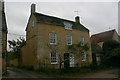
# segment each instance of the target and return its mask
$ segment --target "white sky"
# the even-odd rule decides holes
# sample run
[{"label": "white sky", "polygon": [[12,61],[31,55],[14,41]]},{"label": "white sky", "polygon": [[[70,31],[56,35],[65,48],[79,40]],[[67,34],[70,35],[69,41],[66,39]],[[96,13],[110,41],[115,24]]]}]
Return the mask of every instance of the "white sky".
[{"label": "white sky", "polygon": [[[39,1],[35,2],[36,0],[28,0],[19,0],[20,1],[22,2],[18,2],[18,0],[17,0],[12,0],[14,2],[11,2],[11,0],[6,0],[5,1],[5,9],[6,17],[7,21],[8,33],[13,33],[11,34],[8,34],[8,40],[15,40],[20,37],[18,36],[13,34],[24,35],[25,35],[25,30],[30,14],[30,7],[32,3],[35,3],[36,5],[36,12],[41,13],[48,15],[62,18],[74,21],[76,14],[74,11],[80,11],[79,14],[81,23],[87,28],[90,30],[90,35],[98,33],[105,31],[112,29],[116,29],[117,32],[118,30],[118,0],[104,0],[104,2],[96,2],[96,0],[89,0],[92,2],[87,2],[88,0],[83,1],[85,2],[80,2],[77,0],[70,0],[68,3],[68,0],[64,0],[67,2],[55,2],[52,0],[54,2],[50,2],[48,1],[50,0],[43,0],[48,2],[38,2]],[[115,1],[117,2],[112,2]],[[26,2],[23,2],[24,1]],[[110,29],[109,28],[110,26]]]},{"label": "white sky", "polygon": [[4,0],[7,2],[118,2],[120,0]]}]

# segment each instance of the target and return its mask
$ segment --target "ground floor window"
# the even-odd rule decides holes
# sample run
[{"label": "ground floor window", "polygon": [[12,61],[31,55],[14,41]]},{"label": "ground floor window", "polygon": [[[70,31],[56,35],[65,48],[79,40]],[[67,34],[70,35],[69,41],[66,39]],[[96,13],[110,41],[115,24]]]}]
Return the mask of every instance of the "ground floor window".
[{"label": "ground floor window", "polygon": [[57,64],[58,61],[57,54],[56,52],[51,52],[50,54],[51,64]]},{"label": "ground floor window", "polygon": [[86,61],[86,53],[85,52],[81,52],[81,59],[82,61]]},{"label": "ground floor window", "polygon": [[70,67],[74,67],[74,54],[73,53],[69,53],[69,59],[70,63],[69,61]]}]

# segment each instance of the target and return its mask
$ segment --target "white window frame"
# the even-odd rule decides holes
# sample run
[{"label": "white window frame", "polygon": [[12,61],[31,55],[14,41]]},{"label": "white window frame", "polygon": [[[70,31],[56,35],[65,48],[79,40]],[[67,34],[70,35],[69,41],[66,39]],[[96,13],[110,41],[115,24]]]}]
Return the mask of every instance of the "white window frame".
[{"label": "white window frame", "polygon": [[80,37],[80,40],[81,46],[84,46],[84,37]]},{"label": "white window frame", "polygon": [[64,22],[64,28],[68,30],[72,30],[72,24],[68,22]]},{"label": "white window frame", "polygon": [[[72,45],[72,36],[68,34],[66,35],[66,43],[67,43],[67,45]],[[68,41],[71,41],[70,44],[68,44],[69,42]],[[70,39],[70,40],[67,40]],[[68,37],[68,36],[70,36]],[[69,37],[71,37],[69,38]]]},{"label": "white window frame", "polygon": [[[50,44],[56,44],[57,43],[56,38],[56,34],[57,33],[50,32],[49,35]],[[51,34],[54,34],[55,36],[53,37],[51,37]],[[52,40],[56,41],[54,43],[50,41]]]},{"label": "white window frame", "polygon": [[[85,52],[81,52],[81,61],[86,61],[86,53]],[[84,59],[82,58],[84,55]]]},{"label": "white window frame", "polygon": [[69,57],[70,63],[69,61],[70,67],[74,67],[74,54],[73,53],[69,53]]},{"label": "white window frame", "polygon": [[[52,57],[51,54],[55,52],[50,52],[50,63],[53,64],[58,64],[58,54],[56,52],[56,57]],[[55,62],[52,62],[52,58],[54,60],[56,58]]]},{"label": "white window frame", "polygon": [[32,21],[32,27],[36,26],[35,25],[35,23],[33,19]]}]

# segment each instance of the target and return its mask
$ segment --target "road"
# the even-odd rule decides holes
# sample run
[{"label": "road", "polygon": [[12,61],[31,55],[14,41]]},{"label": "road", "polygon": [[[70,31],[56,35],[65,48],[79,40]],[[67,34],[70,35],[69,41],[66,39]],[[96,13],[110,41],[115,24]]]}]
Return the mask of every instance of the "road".
[{"label": "road", "polygon": [[106,70],[92,73],[89,73],[83,76],[79,76],[82,78],[120,78],[119,70],[120,71],[119,69],[112,69],[110,70]]},{"label": "road", "polygon": [[40,74],[39,74],[35,72],[21,69],[8,67],[7,70],[7,76],[5,77],[10,78],[50,78],[44,75]]},{"label": "road", "polygon": [[[61,78],[120,78],[120,70],[118,69],[113,69],[109,70],[103,70],[98,72],[94,72],[93,74],[93,72],[85,74],[80,74],[69,76],[64,76]],[[12,68],[8,67],[8,75],[5,77],[10,78],[51,78],[53,77],[49,77],[45,75],[31,71],[20,69],[16,68]],[[118,74],[119,72],[119,76]]]}]

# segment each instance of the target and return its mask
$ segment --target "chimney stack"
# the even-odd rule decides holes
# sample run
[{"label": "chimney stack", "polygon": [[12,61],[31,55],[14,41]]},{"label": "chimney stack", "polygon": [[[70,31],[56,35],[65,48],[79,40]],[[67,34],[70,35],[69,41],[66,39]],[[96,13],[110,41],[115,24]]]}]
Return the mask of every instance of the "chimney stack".
[{"label": "chimney stack", "polygon": [[0,11],[4,11],[4,1],[2,0],[0,2]]},{"label": "chimney stack", "polygon": [[75,18],[75,22],[80,24],[79,16],[76,16]]},{"label": "chimney stack", "polygon": [[36,7],[35,3],[34,5],[33,3],[31,6],[31,14],[35,13]]},{"label": "chimney stack", "polygon": [[4,2],[2,2],[2,11],[4,11]]}]

